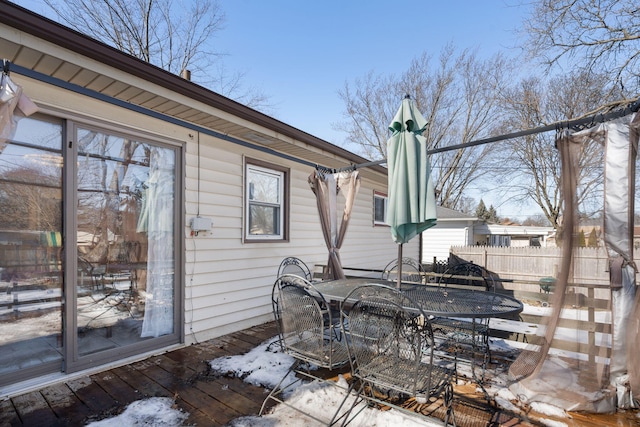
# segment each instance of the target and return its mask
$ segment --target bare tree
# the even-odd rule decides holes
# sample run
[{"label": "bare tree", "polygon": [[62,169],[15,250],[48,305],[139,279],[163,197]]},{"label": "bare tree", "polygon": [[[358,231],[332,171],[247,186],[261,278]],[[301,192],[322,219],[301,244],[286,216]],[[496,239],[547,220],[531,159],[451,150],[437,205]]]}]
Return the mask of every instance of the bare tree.
[{"label": "bare tree", "polygon": [[[438,61],[434,66],[426,53],[413,60],[408,70],[401,76],[380,76],[371,72],[351,85],[347,84],[339,93],[346,106],[344,123],[335,125],[348,133],[348,140],[359,148],[361,154],[373,160],[384,159],[386,155],[386,144],[390,134],[388,126],[396,112],[404,95],[409,93],[429,123],[424,133],[430,150],[468,142],[491,134],[495,122],[499,121],[501,110],[498,99],[505,86],[505,80],[511,67],[500,54],[482,61],[474,52],[466,51],[458,54],[452,46],[447,46],[442,51]],[[432,173],[439,205],[455,209],[462,208],[468,191],[477,180],[491,172],[489,153],[495,148],[491,145],[487,145],[436,153],[431,156]]]},{"label": "bare tree", "polygon": [[563,65],[573,68],[577,67],[586,72],[607,75],[609,79],[613,79],[624,97],[626,92],[635,95],[640,89],[640,7],[637,0],[535,0],[532,15],[524,24],[523,31],[527,37],[526,49],[534,57],[542,60],[548,67]]},{"label": "bare tree", "polygon": [[[607,100],[607,92],[604,78],[584,73],[553,78],[546,82],[536,77],[523,80],[505,94],[504,102],[510,112],[505,127],[505,131],[528,129],[556,122],[578,118],[587,114]],[[540,208],[551,225],[557,228],[562,212],[562,203],[560,191],[560,163],[559,154],[554,145],[555,134],[546,132],[529,135],[509,141],[509,148],[503,163],[510,167],[503,169],[503,178],[505,191],[509,191],[511,201],[531,201]],[[577,197],[581,213],[586,216],[594,214],[601,207],[602,175],[602,146],[594,142],[582,147],[578,193]]]},{"label": "bare tree", "polygon": [[48,6],[55,10],[62,22],[82,33],[102,41],[120,50],[173,73],[180,74],[183,70],[200,71],[209,64],[213,53],[208,50],[208,43],[215,32],[221,29],[225,18],[216,1],[196,0],[192,2],[181,2],[177,4],[170,0],[59,0],[45,0]]},{"label": "bare tree", "polygon": [[62,198],[60,169],[49,165],[38,165],[37,167],[21,166],[12,170],[4,171],[0,176],[2,187],[0,194],[0,209],[3,213],[0,223],[0,229],[33,230],[41,230],[56,231],[62,228],[61,220]]},{"label": "bare tree", "polygon": [[122,51],[180,76],[187,69],[194,81],[237,101],[254,108],[269,111],[272,107],[268,96],[256,88],[246,89],[242,83],[244,76],[242,72],[228,73],[220,62],[223,54],[212,50],[212,41],[215,34],[224,28],[225,16],[217,0],[45,0],[46,4],[56,13],[60,21],[78,31],[112,46]]}]

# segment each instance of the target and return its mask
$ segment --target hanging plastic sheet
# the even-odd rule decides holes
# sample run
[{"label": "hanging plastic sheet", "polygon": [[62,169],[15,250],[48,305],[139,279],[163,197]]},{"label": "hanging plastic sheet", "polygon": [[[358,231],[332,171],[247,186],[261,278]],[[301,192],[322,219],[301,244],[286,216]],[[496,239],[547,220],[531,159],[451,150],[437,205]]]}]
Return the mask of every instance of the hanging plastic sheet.
[{"label": "hanging plastic sheet", "polygon": [[637,128],[640,123],[640,115],[636,114],[633,120],[628,116],[609,122],[606,128],[607,140],[605,159],[605,193],[604,216],[604,237],[610,257],[610,270],[612,277],[619,277],[619,280],[611,280],[613,327],[612,353],[610,370],[611,380],[617,391],[618,407],[627,408],[636,406],[630,393],[626,392],[631,380],[628,375],[628,367],[640,363],[637,351],[629,352],[637,338],[631,341],[627,340],[627,330],[632,321],[636,290],[635,275],[637,268],[633,260],[633,241],[635,170],[638,145]]},{"label": "hanging plastic sheet", "polygon": [[11,80],[9,73],[9,63],[3,59],[3,70],[0,79],[0,152],[3,152],[7,140],[13,137],[17,124],[18,119],[22,116],[29,116],[37,111],[37,107],[23,92],[22,87]]},{"label": "hanging plastic sheet", "polygon": [[[509,388],[525,402],[546,402],[570,411],[613,412],[618,407],[634,407],[638,386],[638,366],[640,362],[640,346],[636,337],[640,331],[640,311],[637,306],[635,278],[635,266],[633,262],[633,225],[635,178],[635,162],[637,150],[640,115],[630,114],[574,134],[565,131],[556,141],[562,159],[562,194],[564,203],[562,233],[563,255],[554,293],[550,302],[552,309],[551,314],[542,320],[539,335],[529,340],[530,344],[512,365],[509,372],[516,382]],[[598,333],[574,329],[574,336],[568,337],[565,328],[559,328],[563,320],[570,319],[579,323],[580,317],[571,319],[571,313],[583,311],[565,304],[566,296],[573,282],[572,259],[578,224],[576,194],[578,182],[581,148],[584,144],[596,142],[605,148],[604,201],[604,236],[610,259],[611,284],[608,310],[599,310],[598,315],[608,314],[612,324],[610,333]],[[554,340],[563,340],[563,353],[552,351]],[[591,334],[588,345],[582,345],[584,334]],[[567,347],[567,343],[574,343],[573,349]],[[596,309],[587,307],[587,311]]]}]

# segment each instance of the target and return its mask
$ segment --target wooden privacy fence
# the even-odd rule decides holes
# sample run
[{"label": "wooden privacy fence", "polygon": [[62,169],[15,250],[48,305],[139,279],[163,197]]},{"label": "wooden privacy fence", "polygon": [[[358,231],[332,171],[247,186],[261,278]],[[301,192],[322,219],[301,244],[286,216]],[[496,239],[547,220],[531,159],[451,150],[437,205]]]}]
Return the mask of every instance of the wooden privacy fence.
[{"label": "wooden privacy fence", "polygon": [[[482,266],[504,279],[513,279],[517,281],[537,283],[542,278],[556,276],[561,263],[561,248],[555,247],[500,247],[478,246],[455,246],[450,248],[450,253],[455,256]],[[606,249],[601,248],[575,248],[573,259],[573,281],[580,284],[609,285],[609,278],[608,259]]]}]

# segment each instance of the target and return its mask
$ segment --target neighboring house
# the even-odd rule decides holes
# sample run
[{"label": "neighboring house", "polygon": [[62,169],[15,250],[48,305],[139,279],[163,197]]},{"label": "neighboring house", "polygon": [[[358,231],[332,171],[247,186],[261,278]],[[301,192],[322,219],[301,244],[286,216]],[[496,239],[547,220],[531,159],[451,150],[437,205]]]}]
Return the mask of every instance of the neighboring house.
[{"label": "neighboring house", "polygon": [[436,207],[437,218],[437,222],[435,226],[425,231],[421,234],[422,249],[421,258],[423,263],[431,263],[435,261],[446,261],[449,257],[450,248],[453,246],[466,246],[474,244],[474,228],[479,222],[478,218],[472,215],[439,206]]},{"label": "neighboring house", "polygon": [[[310,265],[326,264],[328,257],[315,200],[307,179],[317,166],[337,169],[368,160],[107,46],[10,3],[0,0],[0,56],[10,61],[10,77],[38,107],[38,112],[18,121],[14,136],[0,144],[0,305],[0,397],[89,369],[93,370],[138,359],[155,352],[208,339],[272,320],[271,291],[280,260],[295,255]],[[380,269],[398,254],[384,221],[385,205],[379,195],[387,193],[386,168],[375,166],[357,170],[362,180],[340,255],[344,266]],[[405,256],[419,257],[419,238],[404,245]]]},{"label": "neighboring house", "polygon": [[490,224],[483,223],[475,227],[474,230],[476,244],[491,246],[518,247],[539,246],[548,246],[550,242],[549,238],[555,235],[555,231],[553,227],[528,226],[516,225]]},{"label": "neighboring house", "polygon": [[437,261],[446,261],[449,257],[450,247],[455,246],[464,246],[479,245],[512,247],[535,246],[547,246],[548,240],[554,233],[554,229],[550,227],[522,226],[518,225],[488,224],[472,215],[441,207],[437,207],[437,225],[422,233],[422,263],[431,263]]}]

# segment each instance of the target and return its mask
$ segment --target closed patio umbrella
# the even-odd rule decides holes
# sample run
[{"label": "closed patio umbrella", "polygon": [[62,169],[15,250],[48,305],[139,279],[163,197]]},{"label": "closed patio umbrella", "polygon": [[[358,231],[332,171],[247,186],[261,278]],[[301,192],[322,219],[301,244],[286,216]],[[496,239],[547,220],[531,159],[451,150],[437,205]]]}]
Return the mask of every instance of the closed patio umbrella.
[{"label": "closed patio umbrella", "polygon": [[[408,94],[403,100],[400,108],[388,127],[393,133],[387,143],[388,193],[389,193],[387,222],[390,227],[393,240],[398,244],[398,268],[401,268],[402,250],[402,245],[432,226],[436,225],[436,208],[434,188],[431,178],[430,164],[427,152],[426,139],[421,135],[427,125],[427,121],[417,109]],[[398,271],[398,287],[400,287],[401,271]]]}]

